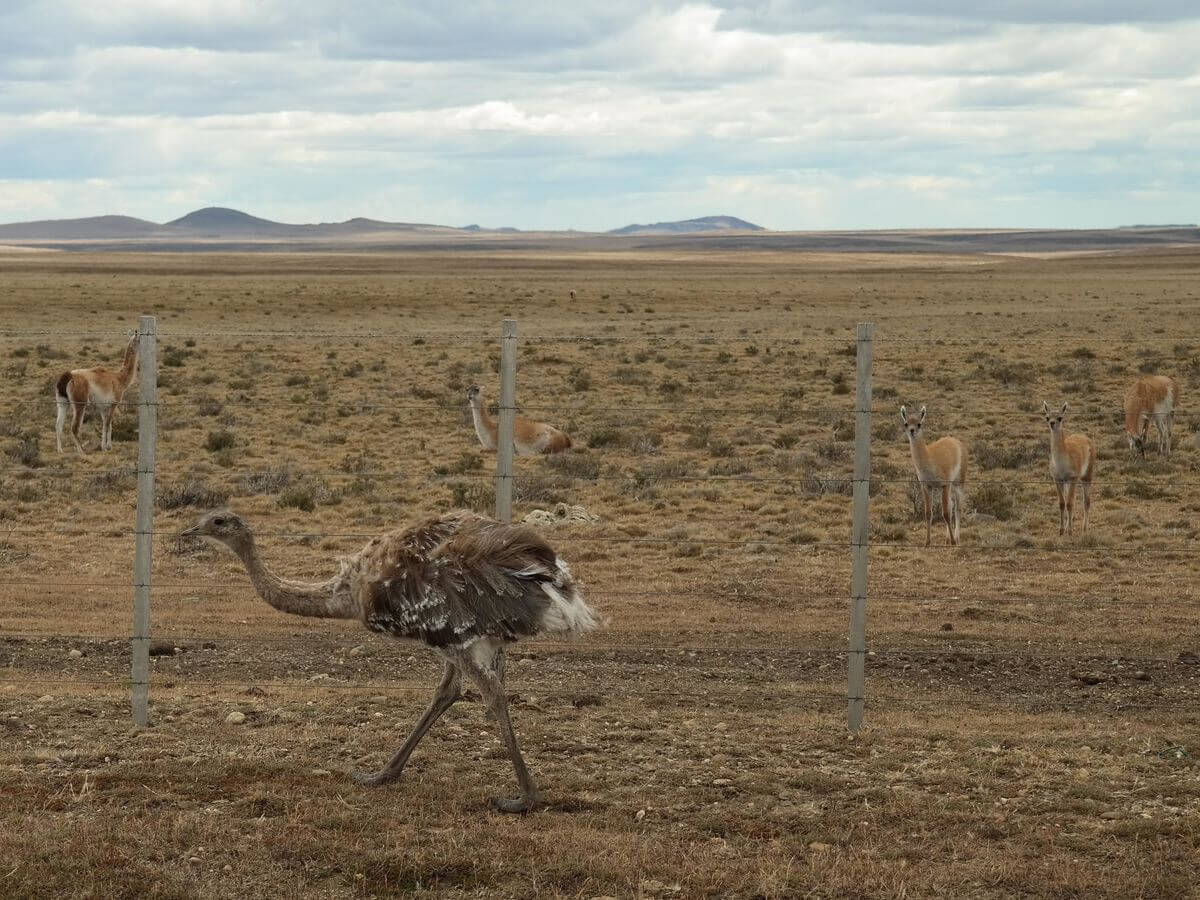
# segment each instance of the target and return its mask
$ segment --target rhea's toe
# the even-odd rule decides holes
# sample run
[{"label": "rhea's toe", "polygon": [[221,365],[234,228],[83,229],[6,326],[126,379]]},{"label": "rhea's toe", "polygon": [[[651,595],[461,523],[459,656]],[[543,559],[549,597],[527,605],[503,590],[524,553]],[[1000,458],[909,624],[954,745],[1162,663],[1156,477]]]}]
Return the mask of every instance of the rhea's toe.
[{"label": "rhea's toe", "polygon": [[523,814],[531,811],[541,803],[540,796],[536,794],[528,797],[508,798],[493,797],[489,800],[492,808],[500,812],[512,814]]},{"label": "rhea's toe", "polygon": [[358,784],[369,787],[374,787],[382,785],[394,780],[396,776],[390,774],[386,771],[380,771],[378,772],[352,772],[351,777]]}]

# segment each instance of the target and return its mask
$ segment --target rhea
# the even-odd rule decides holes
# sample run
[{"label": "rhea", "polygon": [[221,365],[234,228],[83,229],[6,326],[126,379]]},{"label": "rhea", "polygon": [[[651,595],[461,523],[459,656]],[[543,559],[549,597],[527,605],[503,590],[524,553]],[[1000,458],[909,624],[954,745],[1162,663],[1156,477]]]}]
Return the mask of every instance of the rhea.
[{"label": "rhea", "polygon": [[359,620],[368,630],[426,644],[444,659],[443,674],[432,701],[404,743],[379,772],[353,774],[358,783],[374,787],[396,780],[425,732],[459,699],[463,675],[474,681],[494,717],[513,764],[520,789],[519,798],[492,798],[491,805],[502,812],[525,813],[542,801],[521,754],[510,719],[503,679],[503,654],[506,643],[544,633],[578,634],[595,629],[598,622],[564,560],[531,528],[506,524],[466,511],[457,511],[371,539],[358,554],[341,560],[340,570],[324,582],[308,583],[278,578],[262,562],[250,525],[229,509],[210,512],[180,535],[204,537],[224,544],[241,559],[257,592],[277,610],[296,615]]}]

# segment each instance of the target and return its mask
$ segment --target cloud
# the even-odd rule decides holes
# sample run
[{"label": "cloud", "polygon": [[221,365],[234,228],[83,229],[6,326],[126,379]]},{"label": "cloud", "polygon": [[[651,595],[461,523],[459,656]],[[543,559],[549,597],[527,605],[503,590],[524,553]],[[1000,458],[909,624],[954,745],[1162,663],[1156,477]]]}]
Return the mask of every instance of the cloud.
[{"label": "cloud", "polygon": [[0,9],[0,175],[7,178],[0,219],[127,211],[161,220],[209,203],[246,206],[258,214],[322,221],[362,214],[392,219],[594,228],[722,211],[781,228],[867,225],[1006,224],[1107,224],[1140,219],[1174,201],[1178,220],[1200,201],[1194,149],[1200,139],[1200,11],[1187,4],[992,2],[948,13],[943,3],[872,0],[816,7],[770,0],[662,4],[435,2],[286,3],[282,0],[113,0],[21,0]]}]

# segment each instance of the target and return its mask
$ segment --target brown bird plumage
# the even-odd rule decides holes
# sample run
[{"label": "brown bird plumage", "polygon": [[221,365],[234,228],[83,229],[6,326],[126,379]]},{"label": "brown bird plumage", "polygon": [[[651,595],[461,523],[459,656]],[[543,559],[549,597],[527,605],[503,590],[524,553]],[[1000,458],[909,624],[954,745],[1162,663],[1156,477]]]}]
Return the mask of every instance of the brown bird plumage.
[{"label": "brown bird plumage", "polygon": [[259,556],[251,529],[239,516],[227,510],[212,511],[181,535],[206,537],[223,543],[241,558],[257,591],[273,606],[291,614],[337,618],[356,618],[373,631],[420,641],[435,650],[445,659],[444,675],[430,706],[402,746],[380,772],[354,775],[361,784],[378,785],[397,779],[418,742],[439,717],[459,698],[462,674],[474,680],[495,717],[510,754],[522,793],[515,799],[493,799],[493,806],[504,812],[526,812],[541,800],[522,758],[510,721],[503,683],[503,649],[506,642],[541,633],[583,633],[597,626],[596,617],[583,599],[567,566],[537,533],[526,527],[509,525],[461,510],[371,539],[358,555],[342,560],[340,571],[325,582],[305,583],[283,580],[270,573]]}]

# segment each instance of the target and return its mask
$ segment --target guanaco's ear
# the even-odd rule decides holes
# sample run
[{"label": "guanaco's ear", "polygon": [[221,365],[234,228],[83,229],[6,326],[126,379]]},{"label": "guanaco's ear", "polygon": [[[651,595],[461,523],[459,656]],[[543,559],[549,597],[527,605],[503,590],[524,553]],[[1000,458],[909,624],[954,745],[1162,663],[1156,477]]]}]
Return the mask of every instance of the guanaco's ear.
[{"label": "guanaco's ear", "polygon": [[903,423],[907,424],[907,414],[906,405],[900,405],[900,417]]},{"label": "guanaco's ear", "polygon": [[927,407],[923,405],[920,410],[919,423],[923,423],[925,417],[927,412]]},{"label": "guanaco's ear", "polygon": [[1043,412],[1046,417],[1049,418],[1049,411],[1047,402],[1043,400]]},{"label": "guanaco's ear", "polygon": [[1068,403],[1064,402],[1062,407],[1061,414],[1065,415],[1066,412],[1068,407]]}]

